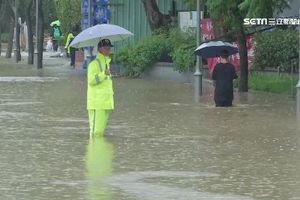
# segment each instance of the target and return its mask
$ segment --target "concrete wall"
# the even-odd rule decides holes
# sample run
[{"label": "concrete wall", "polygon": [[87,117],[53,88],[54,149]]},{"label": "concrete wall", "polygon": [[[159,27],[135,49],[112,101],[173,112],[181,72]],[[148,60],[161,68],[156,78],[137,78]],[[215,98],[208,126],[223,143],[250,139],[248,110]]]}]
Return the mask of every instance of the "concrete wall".
[{"label": "concrete wall", "polygon": [[[145,79],[154,80],[160,80],[173,81],[181,83],[193,83],[194,79],[193,72],[178,73],[180,72],[174,70],[173,63],[169,63],[159,62],[161,63],[157,63],[152,67],[148,69],[142,74],[141,78]],[[272,70],[252,70],[252,72],[256,72],[261,73],[268,75],[276,75],[287,76],[291,76],[291,72],[284,72],[278,73],[278,71],[274,69],[270,69]],[[205,65],[202,71],[203,75],[203,79],[207,79],[210,80],[211,76],[206,66]],[[294,72],[292,76],[298,75],[298,72]],[[121,71],[122,70],[114,69],[117,71]]]},{"label": "concrete wall", "polygon": [[183,73],[179,73],[179,72],[174,70],[173,65],[172,63],[168,63],[160,62],[161,63],[157,63],[152,67],[148,69],[142,74],[141,78],[146,79],[155,80],[159,80],[174,81],[184,83],[191,83],[193,79],[193,75],[191,72]]}]

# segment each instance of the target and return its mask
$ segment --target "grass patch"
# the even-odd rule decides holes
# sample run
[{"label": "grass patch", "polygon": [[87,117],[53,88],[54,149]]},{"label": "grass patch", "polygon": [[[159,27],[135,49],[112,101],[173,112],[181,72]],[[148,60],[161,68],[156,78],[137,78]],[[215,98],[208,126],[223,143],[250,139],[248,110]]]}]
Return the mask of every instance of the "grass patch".
[{"label": "grass patch", "polygon": [[279,75],[265,74],[254,72],[256,73],[250,73],[249,76],[249,88],[254,90],[268,92],[282,94],[290,94],[294,95],[296,90],[295,86],[296,86],[298,80],[298,76],[284,75]]}]

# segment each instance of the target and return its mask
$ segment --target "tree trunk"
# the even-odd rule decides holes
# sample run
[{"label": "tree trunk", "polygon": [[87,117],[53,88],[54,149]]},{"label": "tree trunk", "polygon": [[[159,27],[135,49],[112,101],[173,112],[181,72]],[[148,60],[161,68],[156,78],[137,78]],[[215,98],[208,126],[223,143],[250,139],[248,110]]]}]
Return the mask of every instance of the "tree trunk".
[{"label": "tree trunk", "polygon": [[240,12],[237,4],[235,9],[233,12],[237,21],[238,26],[236,27],[238,28],[237,33],[237,38],[239,45],[240,66],[240,77],[239,88],[239,92],[248,92],[248,57],[247,52],[248,54],[247,45],[247,40],[243,24],[243,18]]},{"label": "tree trunk", "polygon": [[6,55],[5,57],[7,58],[11,58],[12,51],[13,45],[14,25],[14,20],[12,17],[11,20],[9,30],[9,35],[7,48]]},{"label": "tree trunk", "polygon": [[0,17],[0,55],[1,57],[2,49],[2,31],[5,30],[1,27],[3,27],[3,22],[2,22],[4,19],[6,4],[6,2],[1,0],[0,1],[0,14],[1,12]]},{"label": "tree trunk", "polygon": [[171,16],[169,15],[165,15],[160,12],[158,6],[156,2],[156,0],[142,0],[142,2],[144,6],[145,11],[150,27],[152,31],[161,27],[169,25],[172,21]]},{"label": "tree trunk", "polygon": [[235,12],[234,12],[238,21],[238,25],[237,38],[239,45],[240,65],[240,77],[239,88],[239,92],[248,92],[248,57],[247,52],[248,54],[247,45],[247,40],[243,24],[243,18],[237,6]]},{"label": "tree trunk", "polygon": [[21,60],[20,47],[20,25],[18,20],[19,16],[19,0],[15,0],[15,51],[14,49],[15,57],[15,61],[18,62]]},{"label": "tree trunk", "polygon": [[0,55],[1,57],[2,47],[2,36],[1,38],[2,34],[2,25],[0,21]]},{"label": "tree trunk", "polygon": [[238,36],[239,47],[240,63],[240,79],[239,88],[239,92],[248,92],[248,60],[246,40],[246,35],[242,27]]},{"label": "tree trunk", "polygon": [[37,41],[38,43],[38,56],[37,54],[38,59],[37,60],[38,64],[38,68],[42,68],[43,66],[43,49],[44,33],[44,29],[43,25],[44,23],[44,19],[42,6],[42,2],[43,1],[39,0],[39,16],[38,33]]},{"label": "tree trunk", "polygon": [[28,41],[28,64],[33,64],[34,62],[34,51],[33,36],[32,23],[30,11],[31,11],[33,3],[31,0],[27,8],[26,9],[26,23],[27,27]]},{"label": "tree trunk", "polygon": [[212,24],[215,38],[219,38],[223,37],[227,34],[224,27],[225,27],[224,22],[224,20],[222,19],[216,19],[212,18],[211,21],[212,19]]}]

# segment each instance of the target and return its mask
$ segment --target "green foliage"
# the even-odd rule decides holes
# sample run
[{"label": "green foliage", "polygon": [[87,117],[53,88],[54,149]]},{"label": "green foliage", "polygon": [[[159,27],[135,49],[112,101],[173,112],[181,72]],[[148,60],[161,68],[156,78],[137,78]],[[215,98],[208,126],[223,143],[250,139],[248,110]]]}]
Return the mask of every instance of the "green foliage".
[{"label": "green foliage", "polygon": [[55,0],[55,3],[58,16],[57,17],[60,21],[63,34],[66,35],[70,32],[71,32],[74,27],[79,24],[80,24],[81,16],[81,0]]},{"label": "green foliage", "polygon": [[1,42],[6,43],[8,43],[9,39],[9,33],[2,33],[1,38]]},{"label": "green foliage", "polygon": [[170,56],[175,64],[175,69],[181,72],[187,71],[194,66],[195,60],[194,52],[195,46],[195,36],[194,32],[187,33],[183,33],[179,30],[175,29],[165,30],[160,29],[151,36],[143,40],[132,46],[126,46],[119,50],[114,56],[114,61],[123,65],[126,76],[133,77],[137,77],[146,69],[151,66],[155,63],[165,58]]},{"label": "green foliage", "polygon": [[185,72],[190,70],[195,64],[195,57],[194,53],[196,41],[196,35],[195,30],[192,29],[187,32],[183,32],[178,29],[173,29],[170,33],[169,42],[172,47],[172,51],[170,53],[172,59],[175,66],[175,70],[179,71],[180,72]]},{"label": "green foliage", "polygon": [[279,10],[277,11],[281,11],[285,8],[290,6],[289,5],[288,2],[291,0],[262,0],[264,1],[258,0],[244,0],[240,5],[239,3],[239,8],[244,15],[244,16],[249,17],[261,17],[261,18],[273,16],[273,12],[277,9]]},{"label": "green foliage", "polygon": [[292,90],[294,90],[296,84],[297,78],[298,77],[284,76],[272,75],[268,75],[260,73],[251,73],[249,77],[249,85],[251,89],[261,91],[275,93],[290,94]]},{"label": "green foliage", "polygon": [[297,31],[277,30],[278,31],[260,33],[256,34],[254,38],[256,43],[255,53],[254,66],[257,68],[263,69],[269,67],[277,68],[278,67],[285,69],[289,68],[291,64],[290,62],[292,57],[297,57],[299,50],[299,36]]},{"label": "green foliage", "polygon": [[195,62],[194,48],[190,48],[186,49],[187,48],[184,47],[175,49],[174,50],[171,54],[173,61],[175,65],[175,70],[182,72],[190,71],[193,66],[194,68]]},{"label": "green foliage", "polygon": [[246,17],[272,17],[275,9],[282,10],[287,7],[289,0],[225,0],[207,0],[207,4],[208,8],[210,14],[214,19],[221,20],[222,24],[217,24],[223,26],[228,30],[233,30],[239,29],[243,22],[242,19]]},{"label": "green foliage", "polygon": [[[56,13],[54,0],[40,0],[40,5],[42,5],[43,18],[44,22],[44,29],[46,32],[49,31],[50,27],[49,25],[55,18],[56,20]],[[19,10],[19,15],[21,18],[23,23],[26,18],[26,15],[29,9],[30,11],[29,15],[31,16],[31,22],[34,27],[35,25],[35,13],[36,15],[35,1],[31,0],[19,0],[19,7],[18,12]],[[9,19],[4,20],[9,22]]]},{"label": "green foliage", "polygon": [[184,0],[184,2],[191,8],[189,9],[196,10],[197,2],[197,0]]},{"label": "green foliage", "polygon": [[[57,15],[56,8],[54,0],[42,0],[43,6],[44,24],[45,33],[46,32],[50,32],[51,30],[50,23],[55,20],[57,19]],[[35,9],[32,9],[32,16],[36,15],[35,14]],[[36,8],[34,6],[34,4],[32,8]],[[26,0],[29,1],[31,0]],[[33,20],[35,20],[34,18]],[[35,21],[34,22],[35,24]]]},{"label": "green foliage", "polygon": [[238,88],[239,86],[240,79],[239,81],[240,77],[238,77],[238,78],[233,80],[233,86],[234,88]]},{"label": "green foliage", "polygon": [[168,43],[166,41],[166,35],[154,35],[147,38],[140,42],[134,46],[126,46],[119,50],[115,56],[114,60],[118,63],[121,63],[123,66],[125,71],[125,75],[131,77],[137,77],[148,67],[150,67],[161,58],[166,55],[170,51]]}]

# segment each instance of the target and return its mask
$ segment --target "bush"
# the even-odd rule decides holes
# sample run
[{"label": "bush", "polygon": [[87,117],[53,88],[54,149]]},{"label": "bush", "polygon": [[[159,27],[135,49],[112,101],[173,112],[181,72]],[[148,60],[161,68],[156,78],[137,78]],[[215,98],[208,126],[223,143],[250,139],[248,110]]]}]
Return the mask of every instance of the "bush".
[{"label": "bush", "polygon": [[173,52],[171,52],[171,56],[174,63],[175,69],[176,70],[180,72],[184,72],[188,71],[195,66],[195,61],[194,48],[186,47],[187,46],[183,46],[173,50]]},{"label": "bush", "polygon": [[178,29],[173,29],[170,33],[169,42],[172,46],[172,50],[170,53],[172,59],[175,65],[175,70],[179,71],[180,72],[184,72],[188,71],[195,66],[195,58],[194,52],[196,41],[196,36],[195,31],[192,30],[192,29],[187,32],[183,32]]},{"label": "bush", "polygon": [[297,31],[277,30],[278,31],[259,33],[255,35],[254,39],[256,43],[255,56],[254,63],[254,67],[262,69],[270,67],[275,68],[279,67],[288,70],[291,64],[290,63],[291,58],[298,57],[299,47],[299,37]]},{"label": "bush", "polygon": [[194,66],[195,62],[195,57],[193,52],[195,47],[195,36],[194,32],[184,33],[177,29],[159,29],[153,33],[153,35],[143,40],[132,46],[128,45],[119,50],[114,56],[114,61],[123,65],[125,75],[132,77],[138,77],[146,68],[150,67],[155,63],[159,61],[165,61],[170,59],[170,55],[175,65],[175,69],[181,72],[187,71]]},{"label": "bush", "polygon": [[116,63],[119,63],[123,65],[125,71],[125,75],[131,77],[138,77],[147,67],[151,67],[155,62],[159,61],[162,57],[166,57],[170,51],[170,47],[167,42],[166,35],[162,34],[163,35],[154,35],[145,39],[133,46],[126,46],[119,50],[115,55],[115,59]]}]

